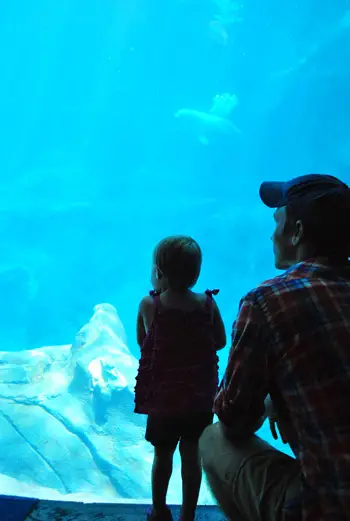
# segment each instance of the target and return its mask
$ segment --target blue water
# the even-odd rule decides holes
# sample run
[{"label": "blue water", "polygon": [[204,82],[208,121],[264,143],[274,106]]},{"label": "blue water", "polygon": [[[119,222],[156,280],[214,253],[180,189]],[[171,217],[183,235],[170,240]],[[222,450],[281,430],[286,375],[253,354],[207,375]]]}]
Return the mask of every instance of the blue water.
[{"label": "blue water", "polygon": [[[0,8],[0,164],[0,292],[0,350],[17,351],[71,342],[79,328],[88,321],[96,304],[107,301],[117,308],[125,328],[131,353],[138,357],[135,335],[135,316],[140,298],[150,289],[151,253],[156,242],[165,235],[176,233],[193,235],[203,247],[203,271],[197,288],[221,288],[218,300],[229,335],[241,296],[259,282],[275,274],[271,248],[272,215],[259,201],[258,190],[261,180],[284,179],[309,172],[329,172],[350,183],[349,71],[350,45],[350,3],[346,0],[311,0],[284,3],[279,0],[103,0],[2,1]],[[214,97],[227,94],[238,102],[225,117],[238,131],[224,132],[212,122],[204,129],[202,118],[175,118],[177,111],[186,109],[210,116]],[[220,354],[220,369],[223,373],[229,348]],[[262,434],[271,441],[266,428]]]}]

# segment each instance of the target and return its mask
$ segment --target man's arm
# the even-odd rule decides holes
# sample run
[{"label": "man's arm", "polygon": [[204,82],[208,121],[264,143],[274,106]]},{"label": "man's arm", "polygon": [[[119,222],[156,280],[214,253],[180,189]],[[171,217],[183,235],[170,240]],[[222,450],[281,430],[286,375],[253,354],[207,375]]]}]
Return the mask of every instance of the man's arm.
[{"label": "man's arm", "polygon": [[268,393],[267,352],[267,340],[268,326],[264,315],[253,296],[248,296],[241,301],[238,317],[233,327],[232,342],[227,368],[215,401],[214,409],[227,435],[233,438],[245,438],[250,436],[261,427],[265,419],[265,399]]}]

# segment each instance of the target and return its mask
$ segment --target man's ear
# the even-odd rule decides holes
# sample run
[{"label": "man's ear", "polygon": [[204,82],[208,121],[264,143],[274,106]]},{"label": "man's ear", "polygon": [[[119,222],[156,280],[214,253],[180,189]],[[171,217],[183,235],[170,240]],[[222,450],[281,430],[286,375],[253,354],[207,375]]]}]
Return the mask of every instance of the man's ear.
[{"label": "man's ear", "polygon": [[292,242],[293,246],[297,246],[301,241],[304,236],[304,229],[303,224],[301,220],[298,220],[296,223],[296,228],[294,233],[292,237]]}]

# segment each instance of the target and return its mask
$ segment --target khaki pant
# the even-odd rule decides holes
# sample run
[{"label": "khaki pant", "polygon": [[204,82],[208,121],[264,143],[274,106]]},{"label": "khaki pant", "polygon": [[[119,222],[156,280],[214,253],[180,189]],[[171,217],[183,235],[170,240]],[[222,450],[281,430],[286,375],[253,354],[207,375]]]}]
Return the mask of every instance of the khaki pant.
[{"label": "khaki pant", "polygon": [[298,497],[300,488],[300,469],[296,460],[278,451],[256,436],[239,444],[234,444],[224,436],[219,423],[216,423],[205,430],[200,440],[200,450],[203,461],[203,466],[210,487],[220,507],[227,518],[232,521],[285,521],[289,518],[283,510],[285,503]]}]

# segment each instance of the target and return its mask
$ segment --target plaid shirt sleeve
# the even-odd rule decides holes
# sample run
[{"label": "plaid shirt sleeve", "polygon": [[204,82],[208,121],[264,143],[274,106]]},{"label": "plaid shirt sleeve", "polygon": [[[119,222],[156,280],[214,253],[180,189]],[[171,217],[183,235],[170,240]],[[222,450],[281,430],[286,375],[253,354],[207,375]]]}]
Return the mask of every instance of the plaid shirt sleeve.
[{"label": "plaid shirt sleeve", "polygon": [[238,316],[233,326],[232,343],[227,368],[214,404],[214,412],[225,426],[229,427],[232,434],[247,433],[251,434],[257,430],[259,421],[264,415],[265,410],[264,401],[268,393],[267,384],[268,380],[267,365],[267,343],[266,339],[267,325],[265,316],[253,294],[241,299]]}]

